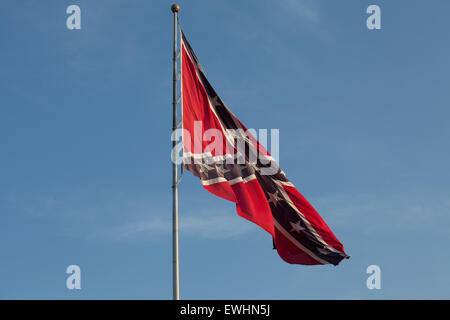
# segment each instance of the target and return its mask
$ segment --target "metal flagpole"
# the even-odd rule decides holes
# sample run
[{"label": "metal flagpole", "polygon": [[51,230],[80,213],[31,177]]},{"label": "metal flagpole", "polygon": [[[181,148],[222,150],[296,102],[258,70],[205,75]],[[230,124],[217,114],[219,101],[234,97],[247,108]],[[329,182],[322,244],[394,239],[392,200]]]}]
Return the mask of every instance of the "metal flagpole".
[{"label": "metal flagpole", "polygon": [[[172,143],[173,157],[173,186],[172,184],[173,192],[173,257],[173,300],[180,300],[179,289],[179,260],[178,237],[178,185],[177,157],[176,148],[177,142],[175,139]],[[172,4],[171,9],[174,15],[174,31],[173,54],[173,132],[177,129],[178,124],[177,117],[177,18],[178,20],[177,14],[180,8],[178,4]]]}]

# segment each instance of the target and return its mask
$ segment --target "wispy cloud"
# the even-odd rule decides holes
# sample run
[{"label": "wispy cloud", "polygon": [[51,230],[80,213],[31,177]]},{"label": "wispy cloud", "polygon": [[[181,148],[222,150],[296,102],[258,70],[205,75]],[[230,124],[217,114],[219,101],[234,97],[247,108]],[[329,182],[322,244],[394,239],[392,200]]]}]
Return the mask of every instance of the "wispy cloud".
[{"label": "wispy cloud", "polygon": [[280,2],[286,10],[299,17],[307,21],[312,22],[319,22],[319,10],[317,6],[317,1],[307,0],[284,0]]},{"label": "wispy cloud", "polygon": [[[195,214],[184,213],[180,219],[179,226],[180,234],[184,236],[213,239],[227,238],[241,235],[252,230],[252,224],[237,216],[236,212],[230,210],[227,215]],[[124,241],[138,237],[155,238],[162,235],[168,235],[171,233],[172,223],[171,216],[164,219],[158,217],[154,217],[145,219],[110,228],[101,232],[97,232],[93,237],[113,241]]]},{"label": "wispy cloud", "polygon": [[[162,236],[170,235],[172,226],[171,207],[164,202],[158,203],[144,195],[113,190],[100,190],[78,191],[73,190],[54,194],[16,194],[0,195],[0,211],[10,215],[18,216],[35,221],[52,221],[52,225],[57,225],[60,234],[94,240],[115,241],[125,241],[137,238],[157,239]],[[223,210],[199,208],[191,211],[181,210],[179,224],[181,236],[196,237],[212,239],[228,238],[238,236],[256,229],[255,225],[238,216],[233,205],[227,205]]]},{"label": "wispy cloud", "polygon": [[[418,195],[414,193],[392,194],[347,193],[321,197],[310,200],[333,230],[352,230],[366,234],[386,234],[394,232],[405,232],[414,233],[421,232],[425,229],[435,233],[450,233],[450,197],[443,195]],[[190,212],[184,212],[180,218],[180,232],[182,236],[212,239],[218,239],[239,236],[257,229],[255,225],[239,217],[234,209],[227,207],[226,211],[222,213],[202,211]],[[124,241],[140,237],[155,239],[162,236],[171,234],[171,216],[163,218],[159,216],[146,218],[141,215],[135,221],[112,227],[102,232],[96,232],[96,238],[114,241]]]},{"label": "wispy cloud", "polygon": [[[83,192],[72,191],[68,193],[46,194],[0,195],[0,210],[6,215],[29,218],[35,223],[39,221],[50,222],[60,234],[104,241],[127,241],[138,238],[157,239],[170,235],[172,226],[171,222],[170,205],[157,205],[145,195],[124,192],[91,190]],[[446,234],[450,233],[450,196],[445,193],[418,192],[388,193],[345,193],[314,197],[307,197],[330,226],[338,234],[344,230],[367,234],[386,234],[395,232],[414,233],[428,232]],[[181,236],[211,239],[220,239],[239,236],[259,229],[256,225],[238,216],[232,205],[225,205],[218,209],[202,209],[180,212],[180,232]]]},{"label": "wispy cloud", "polygon": [[436,194],[422,193],[382,194],[352,193],[354,194],[341,194],[325,197],[318,198],[313,202],[320,213],[327,216],[327,221],[330,225],[345,228],[357,228],[361,231],[367,233],[375,233],[396,231],[397,232],[421,232],[428,230],[435,233],[440,232],[446,233],[450,232],[450,196]]}]

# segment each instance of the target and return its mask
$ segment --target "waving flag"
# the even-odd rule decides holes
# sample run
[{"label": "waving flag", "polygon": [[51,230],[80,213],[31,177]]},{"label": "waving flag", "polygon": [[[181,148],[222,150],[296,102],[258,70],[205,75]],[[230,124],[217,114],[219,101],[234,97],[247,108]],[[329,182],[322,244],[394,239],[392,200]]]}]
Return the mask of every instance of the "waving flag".
[{"label": "waving flag", "polygon": [[191,47],[182,32],[181,46],[183,153],[183,166],[200,179],[203,187],[215,195],[236,203],[238,215],[253,222],[271,234],[275,248],[282,259],[289,263],[306,265],[325,264],[337,265],[342,259],[350,257],[345,254],[343,246],[313,207],[287,178],[270,154],[224,104],[208,81]]}]

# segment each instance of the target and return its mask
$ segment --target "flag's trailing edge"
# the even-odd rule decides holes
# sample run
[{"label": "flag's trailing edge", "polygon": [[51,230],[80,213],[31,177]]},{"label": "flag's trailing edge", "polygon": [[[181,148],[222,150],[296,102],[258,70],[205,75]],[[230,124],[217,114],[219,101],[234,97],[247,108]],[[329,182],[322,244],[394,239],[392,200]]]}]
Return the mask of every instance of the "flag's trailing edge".
[{"label": "flag's trailing edge", "polygon": [[[306,265],[327,264],[337,265],[343,258],[349,258],[342,245],[318,213],[287,178],[284,172],[280,170],[271,156],[254,137],[250,135],[243,138],[237,135],[245,145],[244,153],[237,146],[236,137],[229,134],[231,128],[238,132],[247,132],[246,128],[224,104],[208,81],[195,55],[184,34],[181,31],[181,72],[183,144],[183,166],[200,179],[204,188],[218,196],[236,203],[238,215],[255,223],[272,235],[274,244],[281,258],[289,263]],[[215,137],[209,137],[210,141],[201,138],[209,135],[209,129],[219,130],[224,138],[222,148],[210,148]],[[276,168],[272,174],[262,174],[261,170],[271,166]],[[256,162],[248,160],[255,154],[259,155]],[[225,161],[231,158],[239,161]],[[216,146],[219,141],[214,141]]]}]

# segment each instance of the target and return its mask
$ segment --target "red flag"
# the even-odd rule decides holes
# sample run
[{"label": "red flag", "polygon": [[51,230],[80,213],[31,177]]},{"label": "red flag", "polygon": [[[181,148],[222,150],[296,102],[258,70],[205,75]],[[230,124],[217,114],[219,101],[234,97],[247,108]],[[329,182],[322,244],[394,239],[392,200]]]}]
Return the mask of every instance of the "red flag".
[{"label": "red flag", "polygon": [[270,154],[224,104],[208,81],[191,47],[182,32],[181,48],[182,92],[183,160],[183,166],[201,179],[203,187],[219,197],[235,202],[238,215],[253,222],[271,234],[274,245],[282,259],[289,263],[308,265],[323,264],[337,264],[344,258],[348,258],[342,245],[318,213],[287,178]]}]

